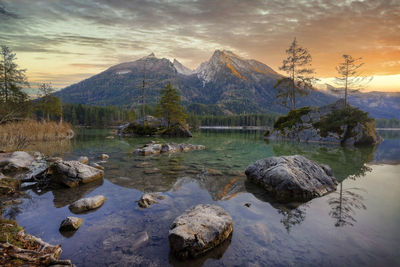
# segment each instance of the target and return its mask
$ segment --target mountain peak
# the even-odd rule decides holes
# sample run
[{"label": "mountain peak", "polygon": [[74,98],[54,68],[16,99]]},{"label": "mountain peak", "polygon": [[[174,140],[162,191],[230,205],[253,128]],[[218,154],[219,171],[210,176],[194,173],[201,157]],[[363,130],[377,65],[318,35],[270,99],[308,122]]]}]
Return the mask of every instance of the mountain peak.
[{"label": "mountain peak", "polygon": [[180,73],[186,75],[190,75],[194,73],[194,71],[185,66],[177,60],[175,59],[174,58],[173,65],[179,74]]}]

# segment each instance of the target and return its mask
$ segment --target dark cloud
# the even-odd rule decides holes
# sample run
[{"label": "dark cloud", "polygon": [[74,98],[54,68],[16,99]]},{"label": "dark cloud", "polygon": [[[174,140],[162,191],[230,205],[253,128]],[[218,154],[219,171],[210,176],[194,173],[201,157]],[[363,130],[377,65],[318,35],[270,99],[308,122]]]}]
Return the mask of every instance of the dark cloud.
[{"label": "dark cloud", "polygon": [[2,16],[8,18],[6,17],[11,18],[15,18],[13,19],[19,18],[18,15],[12,12],[7,11],[0,3],[0,17]]}]

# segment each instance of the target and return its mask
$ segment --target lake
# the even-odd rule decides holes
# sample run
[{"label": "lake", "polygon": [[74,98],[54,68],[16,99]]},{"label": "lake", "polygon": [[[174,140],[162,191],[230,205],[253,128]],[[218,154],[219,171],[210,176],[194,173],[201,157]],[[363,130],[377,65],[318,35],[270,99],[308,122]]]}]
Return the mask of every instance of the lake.
[{"label": "lake", "polygon": [[[266,266],[400,266],[400,131],[380,131],[385,141],[377,147],[349,148],[301,143],[264,141],[260,131],[218,130],[203,130],[190,139],[169,139],[164,141],[186,142],[205,145],[207,150],[147,157],[132,154],[133,150],[151,140],[162,140],[157,138],[123,138],[107,139],[111,130],[80,129],[72,142],[55,145],[55,151],[69,161],[87,155],[91,161],[98,162],[97,157],[104,152],[111,156],[103,165],[105,169],[104,180],[70,189],[66,188],[27,189],[28,197],[18,206],[8,208],[5,213],[19,222],[28,232],[54,244],[62,244],[62,258],[69,259],[78,266]],[[248,165],[262,157],[301,154],[317,162],[330,165],[339,182],[337,191],[305,203],[278,203],[257,186],[246,181],[244,171]],[[169,255],[168,231],[173,219],[192,206],[201,203],[211,203],[223,207],[234,219],[233,237],[200,258],[182,262]],[[84,219],[82,226],[72,235],[62,235],[58,229],[61,222],[66,216],[74,216],[67,206],[80,198],[102,194],[108,199],[100,209],[76,216]],[[159,192],[167,198],[145,209],[139,208],[137,202],[144,192]]]}]

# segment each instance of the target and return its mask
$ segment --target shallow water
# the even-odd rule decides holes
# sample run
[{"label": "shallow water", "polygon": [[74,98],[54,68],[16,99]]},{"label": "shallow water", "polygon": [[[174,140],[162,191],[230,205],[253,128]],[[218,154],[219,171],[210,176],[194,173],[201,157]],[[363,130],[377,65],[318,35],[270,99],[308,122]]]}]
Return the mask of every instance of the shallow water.
[{"label": "shallow water", "polygon": [[[400,137],[398,132],[382,132],[386,141],[377,147],[351,149],[311,144],[265,142],[260,131],[204,131],[195,134],[195,138],[184,140],[166,140],[206,145],[207,150],[150,157],[136,156],[131,153],[134,148],[156,139],[142,138],[106,139],[110,130],[81,130],[62,155],[67,159],[75,159],[82,155],[88,156],[91,161],[98,161],[97,156],[102,153],[110,154],[110,158],[105,164],[105,180],[74,188],[30,189],[26,191],[32,198],[26,199],[22,204],[7,211],[9,216],[14,218],[32,234],[36,235],[53,244],[61,244],[63,249],[62,258],[70,259],[78,266],[130,266],[134,265],[153,266],[288,266],[292,265],[311,266],[400,266]],[[258,159],[275,155],[287,155],[300,154],[318,162],[330,165],[340,182],[337,191],[305,203],[278,204],[260,188],[246,181],[244,171],[247,166]],[[179,262],[169,254],[168,229],[174,218],[190,207],[201,203],[213,203],[221,206],[230,213],[234,221],[234,230],[232,238],[201,258],[187,262]],[[68,210],[68,205],[77,199],[98,194],[106,195],[107,200],[101,208],[78,216],[84,219],[83,226],[72,235],[63,235],[57,230],[65,216],[75,216]],[[146,209],[140,209],[136,202],[144,192],[160,192],[168,198]],[[217,175],[208,175],[212,172],[212,168]]]}]

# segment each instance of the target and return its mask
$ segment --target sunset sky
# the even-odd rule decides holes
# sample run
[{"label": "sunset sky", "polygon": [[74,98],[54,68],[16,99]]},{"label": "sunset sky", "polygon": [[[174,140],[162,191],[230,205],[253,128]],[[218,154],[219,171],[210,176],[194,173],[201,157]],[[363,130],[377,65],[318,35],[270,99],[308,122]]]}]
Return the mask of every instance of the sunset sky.
[{"label": "sunset sky", "polygon": [[366,90],[400,91],[400,0],[367,0],[363,1],[341,0],[287,0],[211,0],[185,1],[181,0],[157,1],[97,0],[0,0],[0,44],[9,46],[17,54],[19,66],[27,69],[27,75],[30,83],[51,82],[56,88],[62,88],[98,73],[117,63],[135,60],[153,52],[159,57],[175,58],[190,68],[195,68],[202,62],[209,59],[215,49],[230,50],[243,57],[256,59],[277,70],[284,56],[284,52],[295,36],[302,46],[308,48],[313,57],[313,66],[323,82],[336,75],[335,67],[341,60],[342,54],[349,54],[355,57],[362,57],[365,64],[363,74],[376,76]]}]

